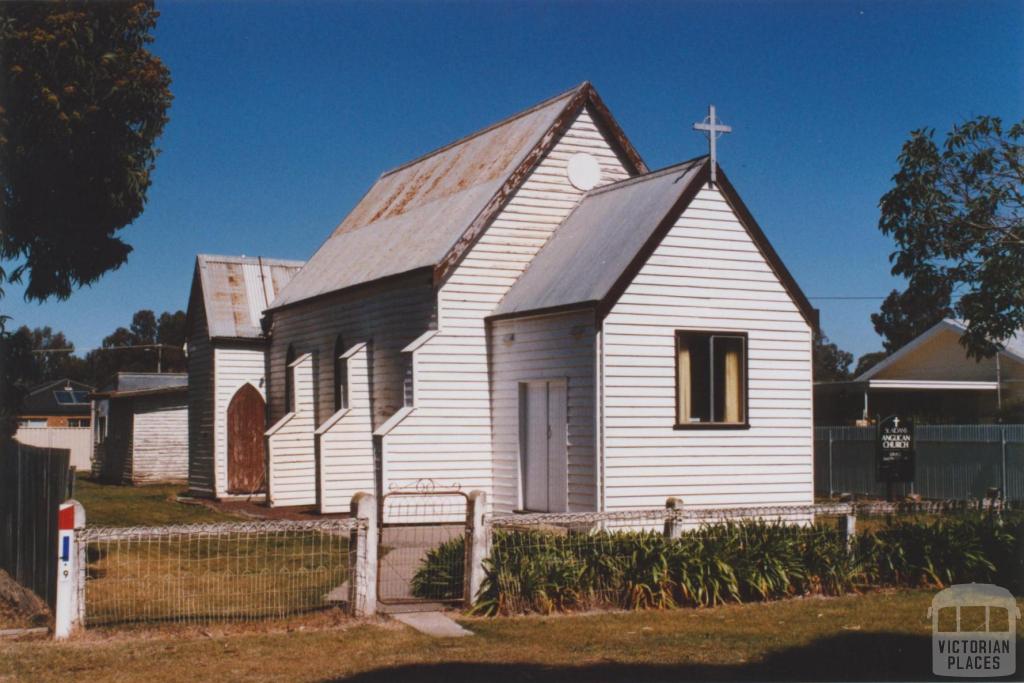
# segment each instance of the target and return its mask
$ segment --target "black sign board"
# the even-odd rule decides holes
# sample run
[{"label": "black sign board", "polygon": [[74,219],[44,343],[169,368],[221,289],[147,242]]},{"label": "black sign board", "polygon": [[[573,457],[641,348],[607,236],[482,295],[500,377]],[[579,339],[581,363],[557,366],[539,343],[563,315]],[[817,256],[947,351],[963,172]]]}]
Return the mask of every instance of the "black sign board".
[{"label": "black sign board", "polygon": [[913,423],[898,416],[891,416],[879,421],[877,429],[876,456],[876,481],[881,482],[910,482],[914,480],[915,470],[914,428]]}]

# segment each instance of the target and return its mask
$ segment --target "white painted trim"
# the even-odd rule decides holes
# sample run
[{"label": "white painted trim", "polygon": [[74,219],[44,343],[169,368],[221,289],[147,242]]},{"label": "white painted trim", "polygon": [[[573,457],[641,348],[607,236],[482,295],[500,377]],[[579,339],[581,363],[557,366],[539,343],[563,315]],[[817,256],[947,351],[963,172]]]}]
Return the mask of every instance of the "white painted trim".
[{"label": "white painted trim", "polygon": [[295,412],[288,412],[276,423],[265,432],[265,437],[270,437],[274,435],[298,414]]},{"label": "white painted trim", "polygon": [[287,366],[290,367],[295,367],[306,360],[311,359],[313,354],[311,352],[307,352],[298,357]]},{"label": "white painted trim", "polygon": [[318,428],[314,432],[315,435],[322,435],[328,431],[340,420],[351,411],[351,408],[345,407],[347,408],[341,408],[330,417]]},{"label": "white painted trim", "polygon": [[440,330],[434,329],[432,330],[428,330],[402,349],[401,353],[408,353],[415,352],[437,334]]},{"label": "white painted trim", "polygon": [[870,389],[890,389],[894,390],[905,389],[938,390],[961,390],[994,391],[998,388],[998,383],[994,381],[955,381],[933,380],[870,380],[866,383]]},{"label": "white painted trim", "polygon": [[361,342],[354,345],[341,354],[338,358],[343,360],[347,360],[367,346],[367,342]]},{"label": "white painted trim", "polygon": [[406,418],[415,411],[415,407],[402,407],[395,413],[372,434],[381,437],[385,436]]}]

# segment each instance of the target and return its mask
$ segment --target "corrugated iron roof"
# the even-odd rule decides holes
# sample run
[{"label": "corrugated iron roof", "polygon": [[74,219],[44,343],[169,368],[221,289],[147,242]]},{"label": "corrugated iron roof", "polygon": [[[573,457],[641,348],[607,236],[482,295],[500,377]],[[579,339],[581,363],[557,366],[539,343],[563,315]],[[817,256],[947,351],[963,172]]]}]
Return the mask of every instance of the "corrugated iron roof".
[{"label": "corrugated iron roof", "polygon": [[623,154],[642,172],[643,164],[601,103],[589,82],[577,87],[492,126],[382,175],[297,275],[272,302],[272,309],[356,285],[428,267],[434,267],[463,253],[456,247],[474,238],[473,226],[490,212],[522,178],[524,167],[552,144],[569,111],[587,104],[598,110]]},{"label": "corrugated iron roof", "polygon": [[267,306],[299,270],[304,262],[255,257],[208,255],[202,254],[197,257],[197,267],[210,338],[257,338],[261,336],[260,317]]},{"label": "corrugated iron roof", "polygon": [[505,316],[605,301],[621,277],[681,198],[706,168],[707,157],[701,157],[659,171],[600,187],[588,193],[574,211],[557,230],[499,304],[492,315]]},{"label": "corrugated iron roof", "polygon": [[183,386],[187,386],[188,380],[188,373],[146,373],[118,372],[112,390],[117,392],[159,389]]}]

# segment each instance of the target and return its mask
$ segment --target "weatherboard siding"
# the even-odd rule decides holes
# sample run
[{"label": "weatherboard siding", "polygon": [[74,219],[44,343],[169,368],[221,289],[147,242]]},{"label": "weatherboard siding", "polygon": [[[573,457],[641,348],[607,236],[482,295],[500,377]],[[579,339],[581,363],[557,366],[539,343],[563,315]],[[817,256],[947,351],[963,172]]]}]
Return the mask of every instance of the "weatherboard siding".
[{"label": "weatherboard siding", "polygon": [[283,417],[267,432],[268,464],[268,500],[272,506],[307,506],[317,504],[316,476],[316,464],[314,454],[314,433],[315,429],[313,379],[314,358],[312,354],[304,354],[293,362],[295,411]]},{"label": "weatherboard siding", "polygon": [[348,512],[351,508],[351,499],[358,491],[373,492],[375,484],[367,349],[366,345],[361,344],[359,349],[344,360],[347,365],[347,406],[325,423],[326,428],[319,430],[317,452],[320,460],[319,471],[319,508],[322,513]]},{"label": "weatherboard siding", "polygon": [[441,485],[458,484],[465,490],[481,489],[491,493],[496,470],[493,455],[487,338],[484,321],[556,229],[578,203],[583,193],[569,183],[566,172],[568,159],[577,152],[588,152],[597,158],[602,169],[602,184],[629,177],[627,171],[588,113],[584,110],[518,189],[440,289],[437,296],[438,333],[413,352],[415,408],[406,418],[392,427],[383,439],[384,487],[413,485],[418,479],[432,479]]},{"label": "weatherboard siding", "polygon": [[[602,329],[604,503],[606,509],[662,506],[668,496],[682,497],[686,504],[725,506],[811,503],[813,498],[812,459],[811,328],[720,193],[704,188],[678,220],[606,316]],[[675,430],[675,331],[680,330],[742,331],[748,334],[749,429]]]},{"label": "weatherboard siding", "polygon": [[346,348],[361,342],[368,342],[368,360],[371,370],[371,406],[374,427],[378,427],[400,407],[402,402],[401,349],[433,325],[435,310],[434,293],[430,273],[416,272],[390,280],[337,293],[272,312],[273,323],[269,355],[268,386],[271,425],[285,414],[284,399],[285,361],[288,347],[293,345],[296,355],[313,352],[315,356],[316,426],[321,424],[335,413],[333,386],[334,380],[333,356],[337,337],[341,335]]},{"label": "weatherboard siding", "polygon": [[252,384],[264,396],[265,349],[260,345],[234,346],[217,343],[213,351],[215,375],[213,395],[214,423],[214,449],[216,468],[215,485],[217,498],[229,495],[227,491],[228,474],[227,469],[227,413],[230,402],[240,388],[247,384]]},{"label": "weatherboard siding", "polygon": [[191,332],[188,342],[188,430],[189,438],[188,453],[188,483],[190,492],[195,496],[214,497],[214,449],[213,376],[214,366],[213,353],[209,337],[207,320],[197,276],[193,281],[191,309],[194,313]]},{"label": "weatherboard siding", "polygon": [[503,512],[521,508],[520,430],[519,383],[532,380],[561,379],[567,382],[567,403],[568,509],[572,511],[596,511],[595,402],[595,344],[594,311],[502,320],[493,323],[490,329],[494,464],[493,506],[495,510]]},{"label": "weatherboard siding", "polygon": [[181,393],[158,395],[131,399],[133,414],[131,480],[136,483],[162,481],[185,481],[188,475],[188,408]]}]

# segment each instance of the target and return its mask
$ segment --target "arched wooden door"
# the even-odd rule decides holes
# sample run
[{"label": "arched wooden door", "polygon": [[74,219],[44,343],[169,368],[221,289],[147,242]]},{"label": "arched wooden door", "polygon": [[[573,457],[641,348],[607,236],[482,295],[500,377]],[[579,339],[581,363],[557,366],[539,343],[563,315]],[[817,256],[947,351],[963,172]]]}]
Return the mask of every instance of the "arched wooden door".
[{"label": "arched wooden door", "polygon": [[230,401],[227,412],[227,450],[228,494],[247,494],[265,491],[265,453],[264,449],[265,415],[265,402],[259,391],[252,384],[245,384],[235,394]]}]

